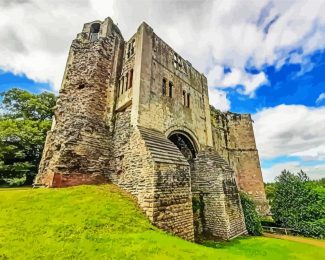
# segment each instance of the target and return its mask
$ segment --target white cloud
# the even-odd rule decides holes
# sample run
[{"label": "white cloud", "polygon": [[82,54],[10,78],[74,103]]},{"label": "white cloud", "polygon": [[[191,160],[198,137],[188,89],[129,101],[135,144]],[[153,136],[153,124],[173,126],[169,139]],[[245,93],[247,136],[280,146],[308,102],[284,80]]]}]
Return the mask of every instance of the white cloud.
[{"label": "white cloud", "polygon": [[[304,65],[308,56],[316,50],[325,48],[325,0],[306,1],[302,0],[274,1],[269,0],[249,1],[230,0],[208,1],[194,0],[190,1],[172,0],[161,1],[137,0],[130,1],[124,0],[59,0],[55,1],[43,0],[1,0],[0,7],[0,46],[0,68],[18,73],[23,73],[35,80],[52,82],[58,90],[63,72],[66,58],[71,41],[82,28],[83,23],[111,16],[118,24],[126,39],[134,33],[141,22],[145,21],[153,27],[155,32],[200,70],[208,74],[210,87],[226,88],[238,84],[244,85],[243,94],[253,97],[256,89],[267,82],[267,77],[262,70],[265,65],[274,65],[279,68],[286,62],[290,62]],[[246,70],[247,65],[257,69],[257,73],[253,74]],[[230,67],[231,73],[225,74],[221,69],[225,66]],[[300,49],[299,55],[292,51]]]},{"label": "white cloud", "polygon": [[317,104],[321,103],[324,99],[325,101],[325,93],[321,93],[318,98],[317,97],[316,104]]},{"label": "white cloud", "polygon": [[222,111],[229,111],[230,109],[230,101],[228,100],[225,92],[221,90],[210,88],[209,91],[209,98],[210,104],[214,106],[216,108],[221,110]]},{"label": "white cloud", "polygon": [[305,160],[325,160],[325,107],[315,108],[310,108],[300,105],[279,105],[279,106],[265,109],[253,115],[254,122],[254,129],[257,145],[261,159],[268,159],[280,156],[298,156]]},{"label": "white cloud", "polygon": [[324,178],[325,176],[325,164],[317,164],[313,166],[307,166],[302,163],[298,161],[288,161],[290,162],[275,164],[271,167],[267,168],[262,168],[264,182],[272,182],[274,181],[276,176],[280,175],[281,173],[284,169],[289,170],[289,171],[294,173],[298,172],[302,170],[307,173],[308,177],[312,179],[317,179]]},{"label": "white cloud", "polygon": [[[70,44],[78,32],[80,32],[84,23],[102,17],[103,11],[98,4],[99,1],[93,0],[90,2],[87,0],[72,0],[68,1],[64,0],[49,1],[39,0],[1,0],[0,5],[0,29],[2,33],[0,35],[0,69],[13,72],[18,74],[23,73],[35,81],[48,82],[52,84],[55,90],[58,90],[61,82]],[[112,9],[107,9],[105,12],[107,16],[112,14]],[[94,5],[98,9],[93,9]]]},{"label": "white cloud", "polygon": [[219,66],[215,66],[208,74],[208,78],[210,85],[215,86],[219,88],[224,88],[235,87],[238,85],[243,85],[245,90],[241,93],[253,97],[256,89],[263,84],[265,84],[268,82],[265,73],[261,72],[257,74],[250,74],[245,72],[238,69],[234,69],[230,72],[225,74],[224,75],[223,68]]}]

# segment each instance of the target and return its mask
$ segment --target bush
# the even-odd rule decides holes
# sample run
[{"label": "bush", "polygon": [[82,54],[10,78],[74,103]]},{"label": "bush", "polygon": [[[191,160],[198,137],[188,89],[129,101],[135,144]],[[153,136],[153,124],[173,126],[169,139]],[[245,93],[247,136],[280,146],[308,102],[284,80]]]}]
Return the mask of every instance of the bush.
[{"label": "bush", "polygon": [[243,209],[245,220],[246,228],[249,234],[254,235],[261,235],[262,233],[262,229],[260,217],[256,210],[256,206],[253,200],[246,194],[242,192],[240,194],[242,207]]},{"label": "bush", "polygon": [[321,219],[314,221],[310,222],[306,221],[301,222],[296,226],[295,231],[299,234],[305,236],[319,238],[324,239],[325,237],[325,219]]},{"label": "bush", "polygon": [[18,178],[4,179],[5,183],[10,187],[18,187],[23,185],[26,181],[26,176],[22,176],[24,177]]}]

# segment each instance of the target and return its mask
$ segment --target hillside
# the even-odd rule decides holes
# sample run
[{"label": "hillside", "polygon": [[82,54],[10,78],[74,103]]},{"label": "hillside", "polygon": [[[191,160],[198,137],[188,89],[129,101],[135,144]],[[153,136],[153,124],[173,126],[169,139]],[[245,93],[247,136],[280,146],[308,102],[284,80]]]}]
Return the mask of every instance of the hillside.
[{"label": "hillside", "polygon": [[188,242],[160,231],[151,225],[130,197],[113,185],[104,185],[100,186],[84,186],[62,189],[0,189],[0,259],[65,259],[69,258],[88,259],[124,259],[128,258],[143,259],[187,259],[191,258],[214,259],[286,259],[290,258],[303,259],[325,259],[325,253],[323,249],[301,243],[263,237],[240,238],[233,241],[220,243],[212,242],[207,242],[205,246]]}]

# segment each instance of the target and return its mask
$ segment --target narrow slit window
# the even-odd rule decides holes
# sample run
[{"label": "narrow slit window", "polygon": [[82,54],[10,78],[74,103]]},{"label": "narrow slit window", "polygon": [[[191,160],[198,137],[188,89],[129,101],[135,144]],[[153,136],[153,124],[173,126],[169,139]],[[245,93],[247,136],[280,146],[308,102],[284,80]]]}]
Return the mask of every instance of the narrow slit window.
[{"label": "narrow slit window", "polygon": [[184,89],[183,92],[183,105],[186,106],[186,93]]},{"label": "narrow slit window", "polygon": [[169,82],[169,97],[172,98],[173,94],[173,84],[170,80]]},{"label": "narrow slit window", "polygon": [[129,87],[127,88],[132,88],[133,82],[133,69],[131,69],[129,75]]},{"label": "narrow slit window", "polygon": [[133,39],[131,45],[131,49],[130,52],[132,56],[134,54],[135,44],[135,39]]},{"label": "narrow slit window", "polygon": [[166,79],[163,79],[162,84],[162,94],[165,95],[166,95],[166,83],[167,83]]},{"label": "narrow slit window", "polygon": [[126,81],[125,84],[125,91],[127,91],[128,87],[129,80],[128,76],[129,78],[129,73],[126,73],[125,80]]},{"label": "narrow slit window", "polygon": [[121,94],[123,94],[124,90],[124,76],[122,76],[120,87]]},{"label": "narrow slit window", "polygon": [[128,59],[131,55],[131,45],[129,42],[127,45],[127,57]]},{"label": "narrow slit window", "polygon": [[191,94],[187,93],[187,105],[185,106],[190,107],[190,95]]}]

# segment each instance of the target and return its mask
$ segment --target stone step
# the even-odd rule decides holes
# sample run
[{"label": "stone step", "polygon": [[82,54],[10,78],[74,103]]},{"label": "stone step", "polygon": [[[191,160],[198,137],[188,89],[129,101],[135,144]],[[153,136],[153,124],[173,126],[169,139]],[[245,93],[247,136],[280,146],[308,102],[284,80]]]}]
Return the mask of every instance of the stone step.
[{"label": "stone step", "polygon": [[183,160],[181,157],[177,157],[165,155],[152,153],[153,156],[154,154],[154,158],[157,159],[163,159],[173,161],[182,162],[187,163],[187,160],[184,158]]},{"label": "stone step", "polygon": [[177,149],[178,150],[173,149],[173,150],[162,149],[159,147],[157,147],[151,146],[151,150],[156,152],[159,153],[165,153],[167,151],[169,155],[173,155],[178,156],[180,151]]},{"label": "stone step", "polygon": [[164,143],[159,143],[149,140],[145,143],[147,143],[147,145],[155,149],[162,149],[167,150],[169,151],[178,153],[179,151],[179,149],[175,146],[173,144],[169,145]]},{"label": "stone step", "polygon": [[154,161],[166,163],[172,163],[177,164],[188,165],[187,161],[182,154],[174,144],[168,139],[167,139],[165,135],[158,131],[141,127],[139,127],[140,133],[144,140],[149,151],[153,157]]},{"label": "stone step", "polygon": [[157,140],[170,140],[165,137],[166,136],[161,135],[161,136],[153,134],[152,136],[150,133],[141,133],[142,136]]}]

